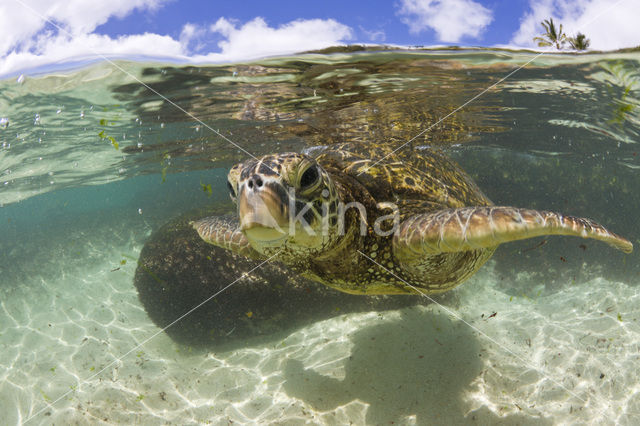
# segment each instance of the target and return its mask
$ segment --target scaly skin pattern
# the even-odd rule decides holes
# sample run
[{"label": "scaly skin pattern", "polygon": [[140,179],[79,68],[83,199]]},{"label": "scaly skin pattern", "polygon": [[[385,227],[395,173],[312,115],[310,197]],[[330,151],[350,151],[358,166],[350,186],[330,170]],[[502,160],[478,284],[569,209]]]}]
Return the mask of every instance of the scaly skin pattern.
[{"label": "scaly skin pattern", "polygon": [[255,259],[261,258],[261,255],[252,248],[249,241],[239,228],[237,218],[222,216],[211,216],[191,223],[200,236],[206,236],[205,240],[211,242],[215,241],[215,245],[234,252],[242,256]]},{"label": "scaly skin pattern", "polygon": [[611,232],[590,219],[567,216],[554,212],[508,207],[490,206],[492,207],[471,207],[442,210],[429,215],[413,217],[403,222],[394,242],[395,252],[406,251],[408,257],[410,252],[418,256],[485,248],[494,246],[501,243],[545,235],[569,235],[600,240],[626,253],[630,253],[633,247],[629,241]]},{"label": "scaly skin pattern", "polygon": [[[207,218],[193,224],[204,240],[245,255],[274,256],[300,274],[344,292],[356,294],[391,294],[440,293],[451,289],[470,277],[489,259],[500,243],[543,235],[570,235],[599,239],[625,252],[632,251],[632,244],[590,220],[553,213],[507,207],[496,207],[455,163],[434,151],[426,150],[413,157],[399,157],[388,148],[379,146],[360,148],[347,144],[313,150],[309,155],[290,153],[266,156],[258,160],[250,160],[231,169],[229,179],[232,195],[240,197],[239,211],[250,187],[247,182],[259,182],[268,190],[270,202],[275,210],[286,211],[288,187],[299,185],[304,170],[310,165],[319,167],[316,189],[296,192],[296,214],[303,203],[314,206],[304,215],[316,229],[323,219],[330,225],[328,235],[314,243],[288,238],[274,246],[249,239],[233,222]],[[345,210],[343,232],[338,232],[335,222],[339,212],[338,201],[345,205],[356,202],[363,206],[364,213],[353,207]],[[391,230],[393,223],[389,208],[383,203],[394,203],[399,209],[399,226],[395,234],[376,232],[376,224],[384,231]],[[378,163],[370,158],[384,159]]]}]

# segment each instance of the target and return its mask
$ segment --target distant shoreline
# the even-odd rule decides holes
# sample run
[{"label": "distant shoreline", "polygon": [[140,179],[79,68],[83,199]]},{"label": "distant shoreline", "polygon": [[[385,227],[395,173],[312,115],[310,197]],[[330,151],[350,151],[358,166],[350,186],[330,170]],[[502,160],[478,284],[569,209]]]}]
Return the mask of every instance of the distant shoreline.
[{"label": "distant shoreline", "polygon": [[411,46],[354,44],[352,45],[340,45],[332,46],[322,49],[312,50],[300,52],[302,54],[321,54],[344,53],[352,53],[364,51],[398,51],[402,50],[421,51],[436,51],[449,50],[453,51],[470,50],[481,50],[502,51],[514,53],[529,52],[533,53],[558,54],[577,54],[581,55],[588,54],[627,53],[640,52],[640,45],[635,47],[612,50],[587,50],[583,51],[569,50],[545,49],[536,49],[512,47],[492,46],[451,46],[441,45],[425,46],[419,45]]},{"label": "distant shoreline", "polygon": [[577,56],[611,54],[623,54],[640,52],[640,46],[607,51],[599,50],[580,51],[568,50],[531,49],[503,46],[484,47],[478,46],[415,46],[364,44],[354,44],[332,46],[322,49],[243,59],[218,61],[208,60],[204,57],[122,55],[92,55],[80,57],[71,57],[64,60],[38,64],[33,66],[0,74],[0,82],[16,78],[20,76],[33,77],[41,76],[51,73],[62,73],[73,72],[83,68],[104,62],[123,62],[156,64],[160,66],[166,65],[181,66],[227,66],[256,63],[262,61],[269,61],[306,55],[326,55],[389,52],[424,53],[435,52],[501,52],[513,54],[540,54],[544,52],[544,56]]}]

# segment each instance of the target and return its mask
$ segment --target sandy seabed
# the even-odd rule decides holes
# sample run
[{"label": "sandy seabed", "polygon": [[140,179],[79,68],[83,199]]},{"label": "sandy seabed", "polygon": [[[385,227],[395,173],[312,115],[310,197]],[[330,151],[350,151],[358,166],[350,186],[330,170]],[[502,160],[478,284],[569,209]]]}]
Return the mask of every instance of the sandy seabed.
[{"label": "sandy seabed", "polygon": [[20,261],[5,264],[0,287],[0,404],[4,424],[123,424],[223,424],[232,423],[309,424],[556,424],[636,424],[640,416],[640,325],[640,292],[637,287],[596,278],[551,292],[539,283],[523,295],[518,284],[499,283],[490,264],[458,290],[458,305],[445,308],[433,305],[380,313],[348,314],[315,323],[271,342],[226,352],[201,352],[174,343],[162,332],[137,349],[138,345],[160,331],[147,317],[132,282],[137,257],[151,229],[142,225],[119,232],[81,228],[63,238],[33,243],[29,246],[3,247],[7,256]]}]

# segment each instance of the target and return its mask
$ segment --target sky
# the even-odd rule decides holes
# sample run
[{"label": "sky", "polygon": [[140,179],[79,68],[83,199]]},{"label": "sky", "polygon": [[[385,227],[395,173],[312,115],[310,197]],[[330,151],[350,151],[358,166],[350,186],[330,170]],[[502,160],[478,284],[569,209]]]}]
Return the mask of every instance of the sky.
[{"label": "sky", "polygon": [[95,59],[98,54],[114,58],[134,57],[167,58],[198,63],[229,62],[293,53],[336,45],[355,44],[385,44],[407,46],[429,46],[442,45],[537,48],[532,39],[543,32],[540,21],[552,17],[570,36],[583,31],[591,41],[591,49],[609,50],[640,45],[640,30],[637,23],[640,16],[640,0],[322,0],[318,1],[292,0],[113,0],[103,1],[81,0],[0,0],[0,76],[9,76],[54,64]]}]

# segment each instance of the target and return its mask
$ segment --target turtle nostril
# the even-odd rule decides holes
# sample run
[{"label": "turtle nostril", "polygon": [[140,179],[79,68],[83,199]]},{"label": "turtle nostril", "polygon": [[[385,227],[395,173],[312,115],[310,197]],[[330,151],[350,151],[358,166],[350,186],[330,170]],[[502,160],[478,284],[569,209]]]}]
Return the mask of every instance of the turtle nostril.
[{"label": "turtle nostril", "polygon": [[262,178],[258,175],[254,175],[248,180],[247,185],[250,189],[257,190],[257,189],[262,187],[264,182],[263,182]]}]

